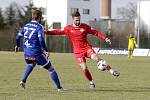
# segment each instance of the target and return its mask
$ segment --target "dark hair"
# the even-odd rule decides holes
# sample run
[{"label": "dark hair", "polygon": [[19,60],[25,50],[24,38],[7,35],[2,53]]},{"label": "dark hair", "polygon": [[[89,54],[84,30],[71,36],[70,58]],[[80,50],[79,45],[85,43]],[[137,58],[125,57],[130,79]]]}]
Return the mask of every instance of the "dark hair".
[{"label": "dark hair", "polygon": [[42,12],[39,10],[33,10],[32,13],[32,20],[37,20],[42,17]]},{"label": "dark hair", "polygon": [[76,11],[72,13],[72,17],[80,17],[80,13],[77,11],[79,10]]}]

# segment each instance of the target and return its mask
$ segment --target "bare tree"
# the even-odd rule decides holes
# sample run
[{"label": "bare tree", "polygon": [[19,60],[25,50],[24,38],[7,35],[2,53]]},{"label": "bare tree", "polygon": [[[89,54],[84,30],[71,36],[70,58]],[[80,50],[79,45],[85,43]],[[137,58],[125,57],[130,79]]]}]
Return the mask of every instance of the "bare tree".
[{"label": "bare tree", "polygon": [[135,3],[129,2],[131,3],[128,3],[126,7],[118,8],[117,10],[117,14],[119,19],[132,20],[134,20],[137,16],[137,7]]},{"label": "bare tree", "polygon": [[5,26],[3,14],[1,7],[0,9],[0,29],[3,29]]}]

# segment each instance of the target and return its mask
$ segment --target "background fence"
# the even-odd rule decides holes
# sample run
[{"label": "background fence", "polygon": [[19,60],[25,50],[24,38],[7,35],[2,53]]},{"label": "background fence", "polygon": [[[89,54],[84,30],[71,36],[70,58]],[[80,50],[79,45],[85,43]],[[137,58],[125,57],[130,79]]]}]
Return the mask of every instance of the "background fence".
[{"label": "background fence", "polygon": [[0,51],[10,51],[14,50],[15,43],[15,39],[17,32],[15,28],[13,26],[12,28],[4,29],[0,30]]},{"label": "background fence", "polygon": [[[112,40],[112,45],[110,46],[101,40],[97,37],[89,35],[88,37],[88,41],[95,47],[108,48],[127,48],[128,42],[128,37],[129,33],[134,32],[135,30],[134,26],[134,22],[130,21],[122,21],[112,20],[111,25],[111,30],[108,30],[108,21],[106,20],[102,20],[100,21],[90,21],[90,24],[91,26],[99,31],[102,31],[108,37]],[[46,36],[46,43],[50,52],[72,52],[72,47],[70,43],[69,38],[66,36],[57,36],[50,35]],[[15,42],[15,38],[18,32],[15,27],[11,27],[6,29],[0,30],[0,50],[3,51],[12,51],[14,50]],[[150,40],[145,34],[144,36],[144,32],[143,30],[143,34],[141,30],[140,38],[141,40],[140,44],[142,48],[143,45],[143,47],[148,48],[149,46],[150,45],[146,42]]]},{"label": "background fence", "polygon": [[[100,21],[90,21],[90,25],[94,28],[99,31],[101,31],[108,37],[112,40],[112,45],[110,46],[106,43],[98,38],[98,37],[90,35],[88,36],[88,40],[94,47],[109,48],[127,48],[128,43],[128,39],[129,33],[133,32],[135,31],[134,26],[134,22],[124,21],[116,21],[116,20],[111,22],[111,26],[112,26],[111,30],[108,30],[108,22],[107,20],[104,20]],[[67,36],[58,36],[48,35],[47,38],[47,45],[50,51],[55,52],[72,52],[72,48],[68,38]]]}]

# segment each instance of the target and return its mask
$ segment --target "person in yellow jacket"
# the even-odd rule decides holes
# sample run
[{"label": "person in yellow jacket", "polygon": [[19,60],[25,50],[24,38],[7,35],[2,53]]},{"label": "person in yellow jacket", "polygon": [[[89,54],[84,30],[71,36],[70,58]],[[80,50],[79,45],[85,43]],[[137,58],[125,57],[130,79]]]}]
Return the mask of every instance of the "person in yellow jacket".
[{"label": "person in yellow jacket", "polygon": [[135,38],[133,34],[134,33],[130,33],[128,40],[128,58],[130,58],[131,60],[133,52],[135,47],[136,47],[136,43]]}]

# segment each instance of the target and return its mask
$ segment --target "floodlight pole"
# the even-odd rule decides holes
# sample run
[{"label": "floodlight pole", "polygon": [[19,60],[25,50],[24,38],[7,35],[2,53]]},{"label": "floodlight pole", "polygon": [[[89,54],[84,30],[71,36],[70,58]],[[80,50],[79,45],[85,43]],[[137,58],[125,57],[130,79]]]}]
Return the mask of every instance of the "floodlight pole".
[{"label": "floodlight pole", "polygon": [[[46,0],[45,3],[46,1],[45,10],[45,23],[44,28],[45,26],[45,31],[49,30],[48,29],[47,22],[47,5],[48,1]],[[45,33],[45,39],[46,45],[48,45],[47,42],[47,35]]]},{"label": "floodlight pole", "polygon": [[139,12],[138,17],[138,25],[137,38],[137,45],[139,49],[140,43],[140,6],[141,0],[139,0],[138,7],[138,14]]}]

